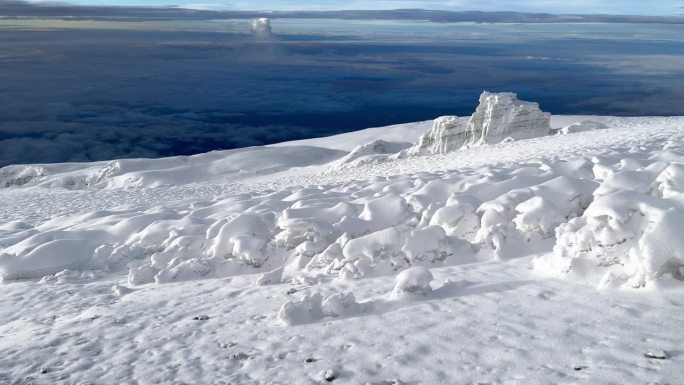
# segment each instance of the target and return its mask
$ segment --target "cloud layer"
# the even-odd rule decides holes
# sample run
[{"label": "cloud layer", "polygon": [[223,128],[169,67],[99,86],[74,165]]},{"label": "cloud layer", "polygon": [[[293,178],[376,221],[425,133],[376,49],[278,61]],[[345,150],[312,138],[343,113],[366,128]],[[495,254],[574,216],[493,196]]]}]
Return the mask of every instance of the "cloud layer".
[{"label": "cloud layer", "polygon": [[618,25],[526,25],[466,25],[379,23],[346,21],[304,22],[273,22],[274,38],[257,40],[250,35],[250,20],[237,23],[242,33],[223,31],[221,23],[158,22],[129,24],[67,21],[49,24],[17,20],[0,24],[0,85],[0,164],[99,160],[124,157],[151,157],[194,153],[331,134],[374,126],[427,119],[446,114],[470,114],[482,89],[515,91],[555,113],[634,115],[684,115],[684,78],[680,64],[684,57],[684,42],[675,25],[640,29]]},{"label": "cloud layer", "polygon": [[[648,3],[638,2],[633,4],[628,1],[614,2],[569,2],[512,0],[508,1],[480,0],[472,4],[468,1],[453,2],[395,1],[300,2],[274,1],[270,2],[210,3],[160,3],[154,0],[148,2],[119,0],[84,0],[82,5],[50,1],[28,2],[17,0],[0,0],[0,15],[7,17],[29,17],[124,21],[167,20],[200,20],[278,18],[383,20],[425,20],[441,22],[500,22],[533,23],[601,22],[614,23],[667,23],[684,24],[684,18],[678,15],[681,11],[676,5],[659,2],[659,6]],[[444,5],[451,2],[451,6]]]},{"label": "cloud layer", "polygon": [[427,9],[461,11],[502,11],[589,14],[595,13],[608,14],[653,15],[670,15],[678,13],[677,8],[682,6],[680,0],[662,0],[646,2],[642,0],[575,0],[571,1],[559,0],[315,0],[264,0],[218,1],[199,1],[195,3],[181,0],[174,1],[160,0],[73,0],[69,2],[77,4],[138,5],[144,5],[165,6],[170,4],[177,5],[183,5],[201,9],[275,10],[338,10],[361,9]]}]

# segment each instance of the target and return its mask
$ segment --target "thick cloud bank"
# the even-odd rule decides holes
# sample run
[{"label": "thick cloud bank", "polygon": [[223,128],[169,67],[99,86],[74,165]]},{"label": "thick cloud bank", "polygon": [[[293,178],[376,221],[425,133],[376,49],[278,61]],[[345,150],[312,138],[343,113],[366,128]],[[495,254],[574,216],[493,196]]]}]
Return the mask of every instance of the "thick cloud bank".
[{"label": "thick cloud bank", "polygon": [[[516,91],[523,100],[538,100],[543,110],[558,114],[641,115],[684,115],[684,87],[680,70],[684,67],[684,40],[677,26],[659,25],[646,27],[591,24],[578,31],[576,26],[544,25],[542,36],[537,25],[449,25],[425,23],[372,23],[331,20],[320,23],[281,22],[274,27],[279,39],[255,39],[250,33],[251,19],[209,23],[171,22],[139,23],[60,21],[0,20],[0,85],[0,166],[11,164],[98,160],[135,157],[154,157],[190,154],[335,134],[369,127],[432,119],[444,115],[471,115],[482,89]],[[632,37],[637,31],[644,36],[643,40]],[[270,24],[257,23],[263,31]],[[406,33],[412,33],[411,42],[405,40]]]},{"label": "thick cloud bank", "polygon": [[[538,13],[539,7],[527,8],[511,1],[505,3],[517,12],[502,12],[501,4],[478,2],[477,6],[464,8],[478,8],[482,11],[449,11],[435,2],[428,6],[441,10],[433,10],[419,9],[429,7],[422,1],[418,7],[410,7],[411,2],[393,3],[384,1],[382,6],[373,5],[374,10],[364,10],[371,2],[344,2],[344,7],[351,10],[306,11],[307,5],[298,0],[296,5],[285,6],[281,0],[271,6],[261,1],[256,5],[242,3],[236,8],[241,10],[225,10],[226,5],[199,3],[177,7],[163,6],[136,6],[79,5],[57,2],[30,2],[10,0],[2,0],[0,4],[0,14],[11,17],[72,18],[95,20],[205,20],[250,19],[265,17],[308,19],[404,20],[412,20],[442,22],[505,22],[528,23],[567,23],[590,22],[615,23],[664,23],[683,24],[684,20],[681,16],[661,16],[672,14],[676,7],[664,5],[661,12],[653,3],[642,7],[640,12],[626,11],[630,8],[617,8],[613,5],[609,11],[582,7],[576,8],[569,14]],[[243,9],[270,9],[272,11],[252,11]],[[318,3],[315,8],[324,8],[333,9],[337,7],[322,7]],[[564,10],[557,7],[556,13]],[[381,10],[377,8],[397,8]],[[94,4],[93,0],[85,3]],[[530,10],[536,13],[525,12]]]}]

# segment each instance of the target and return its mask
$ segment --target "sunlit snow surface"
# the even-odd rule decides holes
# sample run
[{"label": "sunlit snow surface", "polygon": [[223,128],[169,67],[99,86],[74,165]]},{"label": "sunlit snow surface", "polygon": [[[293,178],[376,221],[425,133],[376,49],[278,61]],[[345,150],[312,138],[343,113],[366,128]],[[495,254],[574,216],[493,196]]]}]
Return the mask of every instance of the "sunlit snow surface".
[{"label": "sunlit snow surface", "polygon": [[[326,370],[334,373],[334,383],[471,384],[684,383],[681,316],[683,285],[678,279],[684,248],[677,233],[684,221],[684,118],[553,117],[555,129],[589,119],[608,128],[489,145],[438,155],[399,157],[363,152],[350,163],[339,162],[353,149],[378,139],[388,142],[414,142],[431,125],[431,121],[273,146],[166,159],[16,167],[2,170],[0,196],[0,271],[6,278],[0,289],[0,383],[103,383],[312,384],[325,382]],[[666,359],[646,358],[647,351],[666,351]]]}]

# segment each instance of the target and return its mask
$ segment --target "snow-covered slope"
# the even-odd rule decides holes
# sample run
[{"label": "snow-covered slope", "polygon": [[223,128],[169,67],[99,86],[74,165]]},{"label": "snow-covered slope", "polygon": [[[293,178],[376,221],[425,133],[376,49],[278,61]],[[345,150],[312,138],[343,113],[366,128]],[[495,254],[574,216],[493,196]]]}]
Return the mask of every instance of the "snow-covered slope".
[{"label": "snow-covered slope", "polygon": [[296,173],[301,169],[308,174],[326,169],[317,167],[345,157],[356,147],[362,147],[380,137],[393,144],[390,148],[402,149],[401,142],[408,146],[431,125],[430,121],[394,126],[374,128],[323,138],[310,139],[249,148],[212,152],[203,154],[156,159],[127,159],[104,162],[29,165],[16,165],[0,168],[0,188],[27,186],[54,187],[76,190],[82,189],[123,188],[174,186],[206,182],[222,184],[257,179],[261,177]]},{"label": "snow-covered slope", "polygon": [[[279,145],[156,160],[124,160],[106,163],[18,166],[1,170],[7,188],[0,189],[0,290],[0,383],[165,383],[310,384],[326,382],[394,384],[489,383],[683,383],[681,346],[684,247],[677,233],[684,219],[684,118],[553,117],[550,125],[557,129],[589,119],[607,128],[498,143],[446,153],[417,156],[380,156],[406,146],[362,146],[375,141],[412,143],[433,124],[426,122]],[[354,152],[352,163],[340,161]]]}]

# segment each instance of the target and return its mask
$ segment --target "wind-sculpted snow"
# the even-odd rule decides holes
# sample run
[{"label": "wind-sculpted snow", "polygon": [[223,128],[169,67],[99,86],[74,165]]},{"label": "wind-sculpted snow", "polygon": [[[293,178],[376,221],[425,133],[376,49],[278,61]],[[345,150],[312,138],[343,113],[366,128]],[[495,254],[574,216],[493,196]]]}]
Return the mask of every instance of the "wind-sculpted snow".
[{"label": "wind-sculpted snow", "polygon": [[0,169],[0,188],[23,187],[34,186],[48,188],[62,188],[72,190],[97,189],[129,189],[145,187],[170,187],[208,181],[219,182],[234,182],[252,179],[302,167],[313,167],[326,164],[348,154],[343,151],[328,148],[307,146],[291,146],[271,147],[263,146],[213,152],[190,156],[183,156],[155,159],[129,159],[107,162],[48,164],[39,166],[23,165],[7,166]]},{"label": "wind-sculpted snow", "polygon": [[554,249],[554,255],[543,258],[535,263],[539,268],[568,273],[581,277],[600,278],[600,287],[627,285],[639,288],[666,274],[681,280],[684,263],[684,244],[677,232],[684,223],[684,191],[681,187],[683,180],[678,172],[684,159],[684,146],[677,142],[666,145],[664,150],[645,159],[643,165],[633,170],[628,165],[636,163],[623,160],[614,168],[608,166],[608,171],[602,170],[603,181],[594,194],[594,200],[582,216],[561,225],[556,231],[558,240]]},{"label": "wind-sculpted snow", "polygon": [[[684,224],[684,118],[609,118],[591,117],[608,128],[475,147],[448,153],[409,157],[381,157],[340,167],[339,159],[368,140],[362,132],[358,144],[346,136],[345,151],[332,146],[342,139],[325,138],[308,144],[208,154],[191,159],[121,161],[84,165],[46,165],[42,182],[0,190],[0,275],[4,280],[0,302],[1,383],[20,383],[29,377],[49,383],[189,382],[213,383],[218,376],[232,383],[321,383],[332,376],[339,383],[497,383],[515,377],[526,383],[584,382],[589,372],[593,383],[681,383],[680,317],[684,244],[679,232]],[[88,175],[103,188],[72,189],[39,185]],[[201,178],[219,175],[221,165],[229,176],[199,183],[177,177],[194,169]],[[554,127],[564,127],[585,117],[554,117]],[[134,175],[142,177],[141,188],[121,182]],[[596,295],[596,287],[628,289]],[[258,175],[260,158],[271,171]],[[653,364],[648,351],[667,358]]]},{"label": "wind-sculpted snow", "polygon": [[[598,274],[606,276],[596,282],[642,286],[664,274],[678,276],[682,260],[676,241],[653,241],[662,228],[678,219],[682,188],[681,143],[675,140],[659,145],[657,134],[648,142],[636,143],[627,148],[617,142],[591,157],[555,159],[561,153],[552,153],[544,159],[528,159],[523,163],[375,177],[365,181],[285,187],[262,192],[257,188],[219,199],[194,200],[186,196],[173,205],[100,210],[28,224],[8,221],[1,234],[0,275],[6,280],[44,277],[66,269],[127,272],[130,284],[136,285],[284,270],[291,275],[317,275],[346,280],[396,273],[412,265],[445,266],[495,258],[509,258],[550,251],[555,241],[554,255],[545,255],[534,263],[540,271],[588,278]],[[536,139],[535,151],[545,144],[565,146],[566,151],[576,144],[568,136]],[[499,144],[500,160],[518,150],[524,153],[527,141]],[[122,166],[117,161],[102,168],[96,179],[120,173]],[[307,158],[306,149],[317,154],[323,152],[312,147],[280,147],[278,152],[296,150],[301,158]],[[446,159],[441,155],[412,158],[416,163]],[[380,167],[406,163],[407,159],[387,160],[375,164]],[[491,147],[462,152],[470,156],[485,155]],[[624,132],[625,138],[639,139],[639,132]],[[319,178],[328,179],[335,173],[322,173]],[[663,240],[676,239],[664,233]],[[349,168],[346,175],[356,175]]]},{"label": "wind-sculpted snow", "polygon": [[392,155],[409,148],[411,144],[407,142],[390,142],[378,139],[369,143],[355,147],[350,153],[339,160],[340,165],[355,166],[364,162],[371,162],[386,161],[389,155]]},{"label": "wind-sculpted snow", "polygon": [[607,128],[606,124],[596,122],[590,120],[586,120],[574,123],[561,128],[556,132],[563,135],[580,132],[587,131],[598,130]]},{"label": "wind-sculpted snow", "polygon": [[28,184],[45,176],[47,172],[42,167],[30,166],[8,166],[6,167],[0,168],[0,188],[4,188],[16,186],[22,186]]}]

